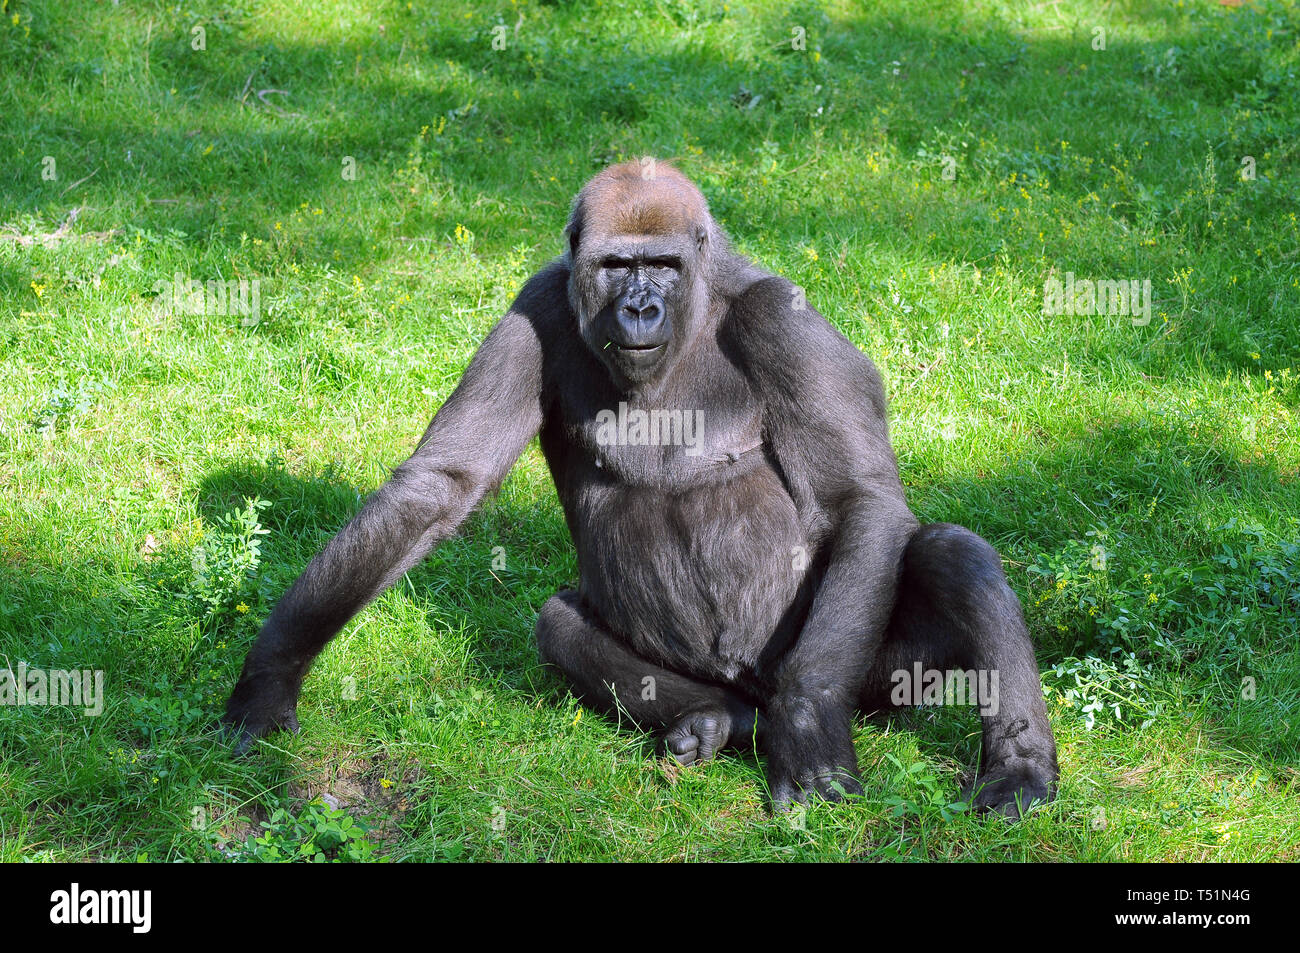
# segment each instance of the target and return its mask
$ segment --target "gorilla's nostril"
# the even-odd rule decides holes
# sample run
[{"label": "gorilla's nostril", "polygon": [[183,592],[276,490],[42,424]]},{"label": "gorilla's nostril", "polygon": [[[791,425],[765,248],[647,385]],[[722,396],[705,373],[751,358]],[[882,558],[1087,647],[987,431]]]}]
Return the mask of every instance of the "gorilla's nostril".
[{"label": "gorilla's nostril", "polygon": [[653,321],[659,317],[661,310],[657,304],[651,303],[642,306],[626,305],[621,309],[623,317],[630,320]]}]

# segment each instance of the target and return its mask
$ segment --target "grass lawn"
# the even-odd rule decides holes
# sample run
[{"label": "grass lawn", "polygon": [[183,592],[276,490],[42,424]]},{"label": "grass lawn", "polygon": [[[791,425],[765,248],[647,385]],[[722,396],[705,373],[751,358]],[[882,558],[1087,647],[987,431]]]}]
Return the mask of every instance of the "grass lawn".
[{"label": "grass lawn", "polygon": [[[320,855],[339,860],[1300,860],[1300,10],[1291,2],[1058,2],[775,3],[768,0],[501,0],[495,3],[199,0],[189,3],[0,0],[0,666],[104,671],[104,710],[0,705],[0,860],[268,860]],[[1059,801],[1015,826],[969,815],[958,794],[979,752],[979,721],[971,710],[925,708],[855,726],[867,797],[776,818],[765,807],[761,758],[743,754],[681,771],[657,756],[653,738],[585,711],[537,660],[531,625],[546,597],[576,580],[576,560],[537,445],[462,532],[351,622],[318,662],[300,702],[301,736],[278,735],[239,762],[210,727],[273,600],[411,449],[485,334],[530,274],[558,253],[569,199],[605,163],[649,154],[672,158],[699,184],[740,250],[803,286],[810,302],[877,362],[889,386],[893,440],[917,517],[967,524],[999,547],[1037,644],[1062,771]],[[1150,281],[1150,314],[1051,313],[1044,286],[1069,279]],[[176,305],[167,287],[176,278],[257,281],[258,318]]]}]

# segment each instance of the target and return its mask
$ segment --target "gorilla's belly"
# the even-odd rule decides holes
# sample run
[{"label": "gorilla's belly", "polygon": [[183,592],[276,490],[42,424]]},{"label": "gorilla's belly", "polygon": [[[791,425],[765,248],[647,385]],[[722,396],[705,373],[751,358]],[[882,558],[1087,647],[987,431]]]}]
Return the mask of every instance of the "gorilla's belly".
[{"label": "gorilla's belly", "polygon": [[764,464],[732,478],[680,493],[614,484],[589,484],[579,503],[585,532],[577,540],[583,594],[611,630],[642,656],[688,674],[726,681],[752,678],[764,648],[793,624],[792,609],[811,560],[794,504],[774,472]]}]

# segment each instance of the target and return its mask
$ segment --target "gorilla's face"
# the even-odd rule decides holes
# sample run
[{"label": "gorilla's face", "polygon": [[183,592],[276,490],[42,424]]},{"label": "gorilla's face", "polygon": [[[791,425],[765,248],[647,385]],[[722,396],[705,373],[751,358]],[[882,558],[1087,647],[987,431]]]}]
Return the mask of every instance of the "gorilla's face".
[{"label": "gorilla's face", "polygon": [[571,259],[573,267],[571,290],[582,338],[620,384],[628,386],[644,385],[663,374],[689,338],[699,304],[693,290],[696,269],[692,267],[696,244],[682,236],[628,236],[590,241],[596,247],[575,249]]},{"label": "gorilla's face", "polygon": [[625,247],[622,251],[607,251],[592,263],[592,287],[594,301],[600,308],[590,316],[582,335],[610,368],[630,382],[639,383],[653,376],[672,350],[679,286],[682,279],[682,261],[665,249]]}]

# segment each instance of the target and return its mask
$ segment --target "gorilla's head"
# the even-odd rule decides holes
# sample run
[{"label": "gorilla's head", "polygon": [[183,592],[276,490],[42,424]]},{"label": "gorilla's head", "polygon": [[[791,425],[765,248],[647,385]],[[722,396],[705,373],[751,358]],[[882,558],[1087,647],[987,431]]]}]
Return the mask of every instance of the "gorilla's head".
[{"label": "gorilla's head", "polygon": [[568,292],[584,340],[621,386],[638,387],[662,375],[703,326],[710,302],[712,256],[724,240],[710,213],[703,195],[683,174],[665,163],[647,160],[611,166],[591,179],[576,197],[567,229],[570,273]]}]

